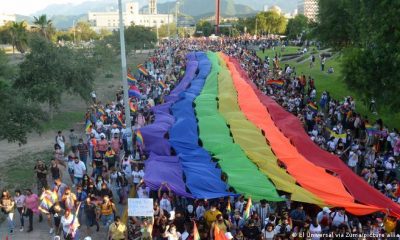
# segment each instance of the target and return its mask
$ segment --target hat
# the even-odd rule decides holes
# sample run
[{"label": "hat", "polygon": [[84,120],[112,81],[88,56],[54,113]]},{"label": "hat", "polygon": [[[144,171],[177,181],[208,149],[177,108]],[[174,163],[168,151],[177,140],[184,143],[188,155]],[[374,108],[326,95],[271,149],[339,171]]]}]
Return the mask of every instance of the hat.
[{"label": "hat", "polygon": [[328,213],[328,214],[332,211],[327,207],[323,207],[323,212]]},{"label": "hat", "polygon": [[234,238],[233,237],[231,233],[230,232],[226,232],[225,235],[226,239],[230,240]]}]

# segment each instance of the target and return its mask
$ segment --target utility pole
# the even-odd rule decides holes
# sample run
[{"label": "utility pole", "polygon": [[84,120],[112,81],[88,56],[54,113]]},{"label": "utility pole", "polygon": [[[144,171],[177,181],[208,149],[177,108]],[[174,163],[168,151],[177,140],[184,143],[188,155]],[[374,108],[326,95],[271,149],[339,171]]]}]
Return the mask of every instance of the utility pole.
[{"label": "utility pole", "polygon": [[177,0],[176,3],[175,15],[176,21],[176,36],[178,39],[179,34],[178,36],[178,17],[179,5],[179,1]]},{"label": "utility pole", "polygon": [[216,29],[216,35],[219,35],[219,31],[220,17],[220,0],[216,0],[216,9],[215,22],[216,26],[215,31]]},{"label": "utility pole", "polygon": [[170,33],[170,17],[169,19],[170,15],[170,6],[168,2],[167,4],[168,8],[167,9],[168,18],[167,19],[167,35],[169,41]]},{"label": "utility pole", "polygon": [[159,32],[158,21],[156,24],[156,29],[157,43],[157,48],[159,45]]},{"label": "utility pole", "polygon": [[122,82],[124,93],[124,101],[125,117],[125,121],[127,138],[129,149],[131,149],[132,141],[132,133],[130,115],[129,98],[127,78],[127,65],[126,56],[125,39],[124,32],[125,28],[124,27],[124,23],[122,11],[122,7],[121,0],[118,0],[119,14],[119,22],[120,40],[121,64],[122,78]]},{"label": "utility pole", "polygon": [[256,15],[255,22],[255,34],[257,37],[257,24],[258,26],[257,21],[257,17]]},{"label": "utility pole", "polygon": [[75,30],[76,32],[75,25],[75,20],[73,20],[73,40],[75,45],[76,41],[76,35]]}]

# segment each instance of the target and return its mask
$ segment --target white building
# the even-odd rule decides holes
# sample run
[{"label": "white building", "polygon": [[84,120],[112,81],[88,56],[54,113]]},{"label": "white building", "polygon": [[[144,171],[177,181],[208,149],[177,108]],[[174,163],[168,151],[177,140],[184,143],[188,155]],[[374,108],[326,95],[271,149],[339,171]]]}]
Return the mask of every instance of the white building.
[{"label": "white building", "polygon": [[[125,12],[123,12],[123,18],[125,26],[129,26],[133,24],[148,27],[159,27],[164,24],[171,23],[174,21],[174,16],[171,14],[157,14],[156,0],[149,0],[149,14],[139,14],[139,6],[138,2],[134,2],[126,3],[125,8]],[[88,18],[92,25],[94,30],[97,31],[104,28],[109,30],[113,30],[119,28],[119,16],[118,11],[112,11],[108,12],[88,12]]]},{"label": "white building", "polygon": [[16,21],[16,15],[14,14],[0,14],[0,26],[2,26],[6,24],[8,22]]},{"label": "white building", "polygon": [[318,0],[299,0],[298,5],[298,13],[301,14],[302,14],[309,18],[310,20],[315,21],[317,16],[319,7],[318,6]]}]

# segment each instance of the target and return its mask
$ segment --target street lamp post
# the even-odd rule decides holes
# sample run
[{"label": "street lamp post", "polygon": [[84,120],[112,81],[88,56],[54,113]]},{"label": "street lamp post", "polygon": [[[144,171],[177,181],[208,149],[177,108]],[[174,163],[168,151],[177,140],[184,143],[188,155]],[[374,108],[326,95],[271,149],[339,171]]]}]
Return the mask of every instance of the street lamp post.
[{"label": "street lamp post", "polygon": [[177,0],[176,3],[175,15],[176,21],[176,36],[178,39],[179,34],[178,36],[179,33],[178,32],[178,17],[179,5],[179,1]]},{"label": "street lamp post", "polygon": [[119,14],[119,21],[120,43],[121,61],[122,81],[124,93],[124,99],[125,119],[125,123],[127,132],[128,146],[132,147],[131,146],[132,137],[132,133],[130,115],[129,99],[127,77],[127,68],[126,53],[125,42],[124,29],[125,31],[124,25],[121,0],[118,0]]},{"label": "street lamp post", "polygon": [[168,8],[167,13],[168,13],[167,20],[168,24],[167,22],[167,31],[168,39],[169,41],[170,33],[170,6],[171,5],[167,4]]},{"label": "street lamp post", "polygon": [[76,32],[75,25],[75,20],[73,20],[73,40],[75,45],[76,39],[76,35],[75,30]]}]

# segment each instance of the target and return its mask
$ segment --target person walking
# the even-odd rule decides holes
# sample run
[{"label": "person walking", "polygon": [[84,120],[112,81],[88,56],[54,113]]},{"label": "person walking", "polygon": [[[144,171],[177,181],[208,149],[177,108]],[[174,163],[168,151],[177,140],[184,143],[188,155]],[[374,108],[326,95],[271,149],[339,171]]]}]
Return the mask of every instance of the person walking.
[{"label": "person walking", "polygon": [[62,131],[58,131],[57,136],[55,138],[55,143],[59,145],[63,154],[65,153],[65,138],[62,134]]},{"label": "person walking", "polygon": [[79,153],[79,157],[82,162],[87,166],[87,161],[88,157],[89,149],[88,145],[85,143],[84,142],[82,138],[80,138],[79,141],[77,148],[77,149]]},{"label": "person walking", "polygon": [[87,171],[85,164],[75,156],[74,157],[73,171],[74,177],[73,186],[71,187],[74,187],[82,182],[83,177],[86,173],[86,169]]},{"label": "person walking", "polygon": [[15,203],[13,198],[12,198],[10,194],[7,190],[3,190],[0,204],[0,207],[3,213],[7,216],[8,228],[10,234],[12,234],[14,230],[15,226],[14,219],[13,221],[15,207]]},{"label": "person walking", "polygon": [[57,179],[62,178],[62,172],[59,167],[55,159],[52,159],[51,162],[50,169],[52,180],[56,180]]},{"label": "person walking", "polygon": [[116,211],[116,207],[114,203],[110,201],[110,200],[109,196],[104,196],[103,198],[103,202],[100,206],[100,218],[104,226],[108,228],[109,226],[112,222],[114,218],[114,214]]},{"label": "person walking", "polygon": [[64,239],[69,240],[75,240],[79,239],[77,232],[76,233],[74,228],[73,230],[73,225],[75,221],[75,217],[71,212],[69,209],[65,210],[64,216],[61,217],[61,222],[60,226],[62,229]]},{"label": "person walking", "polygon": [[119,215],[114,218],[114,222],[109,226],[108,237],[109,240],[126,240],[128,239],[127,228],[125,224],[121,222]]},{"label": "person walking", "polygon": [[52,224],[51,215],[49,211],[52,206],[58,201],[58,198],[57,193],[56,193],[51,190],[49,186],[47,186],[43,188],[43,192],[40,197],[40,201],[39,209],[41,213],[45,214],[49,228],[50,228],[49,232],[51,235],[54,231],[53,225]]},{"label": "person walking", "polygon": [[22,194],[20,190],[16,189],[18,190],[15,190],[15,194],[14,199],[15,204],[20,217],[20,224],[21,224],[20,228],[20,232],[22,232],[24,229],[23,208],[24,210],[25,195]]},{"label": "person walking", "polygon": [[91,197],[87,197],[84,204],[83,205],[83,210],[85,214],[86,220],[85,222],[87,227],[87,235],[90,235],[90,228],[95,225],[96,225],[96,230],[98,233],[99,229],[99,225],[98,221],[100,214],[99,210],[97,206]]},{"label": "person walking", "polygon": [[39,197],[35,194],[33,193],[31,189],[26,189],[24,207],[23,211],[23,215],[28,217],[29,219],[29,225],[27,233],[33,231],[33,215],[36,214],[38,215],[40,213],[38,208],[39,204]]},{"label": "person walking", "polygon": [[70,129],[69,140],[71,145],[71,149],[74,154],[76,153],[78,144],[79,144],[78,137],[79,136],[75,133],[74,129]]},{"label": "person walking", "polygon": [[38,193],[39,195],[42,191],[42,189],[48,185],[47,182],[47,177],[48,169],[47,167],[42,160],[37,160],[37,164],[35,165],[34,170],[36,174],[37,178],[37,185]]}]

